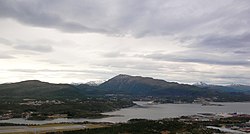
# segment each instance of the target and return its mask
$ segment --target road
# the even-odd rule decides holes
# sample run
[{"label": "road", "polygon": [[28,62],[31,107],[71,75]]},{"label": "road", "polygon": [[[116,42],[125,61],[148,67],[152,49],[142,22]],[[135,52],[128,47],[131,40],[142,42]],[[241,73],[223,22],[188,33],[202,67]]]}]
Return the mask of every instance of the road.
[{"label": "road", "polygon": [[75,125],[69,124],[71,125],[62,125],[58,124],[60,125],[44,126],[31,126],[33,127],[29,126],[1,126],[0,129],[0,134],[13,133],[33,133],[31,132],[38,134],[38,133],[47,132],[53,132],[65,130],[78,130],[86,128],[86,126],[82,125]]}]

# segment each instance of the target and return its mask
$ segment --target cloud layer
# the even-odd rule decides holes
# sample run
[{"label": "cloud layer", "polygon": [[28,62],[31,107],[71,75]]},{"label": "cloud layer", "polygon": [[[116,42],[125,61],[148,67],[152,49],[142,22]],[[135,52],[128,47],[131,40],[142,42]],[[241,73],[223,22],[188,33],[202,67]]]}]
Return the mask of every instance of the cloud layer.
[{"label": "cloud layer", "polygon": [[105,0],[101,1],[95,0],[90,1],[86,0],[74,0],[73,2],[68,0],[54,0],[56,1],[45,0],[31,1],[33,0],[15,1],[0,1],[0,16],[3,17],[15,19],[22,23],[33,26],[53,28],[67,32],[90,32],[105,33],[113,35],[118,35],[131,34],[137,37],[142,37],[148,35],[167,35],[187,33],[194,32],[197,34],[212,33],[216,31],[222,34],[230,34],[227,32],[233,32],[233,34],[239,34],[249,30],[248,25],[250,20],[249,13],[250,9],[249,6],[250,2],[246,0],[240,1],[229,0],[215,1],[194,0],[190,1],[173,0],[168,1],[162,0],[153,1],[149,0],[142,1],[138,0],[129,0],[125,1],[121,0]]},{"label": "cloud layer", "polygon": [[8,46],[18,50],[27,50],[37,52],[51,52],[53,49],[51,45],[52,44],[54,43],[48,40],[41,40],[29,41],[17,40],[11,41],[7,39],[3,38],[0,37],[0,44]]},{"label": "cloud layer", "polygon": [[[18,71],[24,75],[26,70],[30,70],[38,75],[45,75],[52,70],[70,70],[72,71],[54,71],[61,74],[83,78],[78,75],[69,75],[78,72],[73,70],[88,70],[82,72],[90,72],[93,76],[97,75],[101,78],[108,78],[107,71],[111,74],[126,73],[140,75],[148,74],[147,75],[165,79],[183,82],[205,81],[225,84],[236,82],[250,84],[247,80],[250,69],[250,0],[214,0],[210,1],[198,0],[190,0],[186,1],[180,0],[101,0],[72,0],[38,0],[34,1],[30,0],[2,0],[0,3],[0,22],[2,29],[0,32],[0,44],[2,48],[0,56],[1,62],[7,64],[6,60],[15,64],[16,68],[5,65],[1,69],[6,71],[6,78],[9,72],[16,76]],[[40,69],[32,69],[29,65],[33,65]],[[18,64],[14,59],[21,61]],[[22,65],[25,61],[30,63]],[[233,72],[229,76],[228,72]],[[236,69],[238,72],[231,71]],[[194,77],[189,78],[190,74]],[[103,77],[100,75],[103,71]]]}]

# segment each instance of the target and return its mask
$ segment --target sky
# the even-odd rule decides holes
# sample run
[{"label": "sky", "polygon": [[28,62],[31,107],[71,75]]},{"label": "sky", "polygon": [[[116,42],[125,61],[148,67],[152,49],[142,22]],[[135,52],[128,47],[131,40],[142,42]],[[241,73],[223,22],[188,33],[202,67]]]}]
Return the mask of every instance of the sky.
[{"label": "sky", "polygon": [[119,74],[137,75],[150,77],[183,83],[193,83],[201,81],[211,84],[250,84],[250,0],[244,0],[127,0],[35,0],[0,0],[0,83],[13,82],[33,79],[56,83],[82,83],[90,81],[101,81],[109,79]]}]

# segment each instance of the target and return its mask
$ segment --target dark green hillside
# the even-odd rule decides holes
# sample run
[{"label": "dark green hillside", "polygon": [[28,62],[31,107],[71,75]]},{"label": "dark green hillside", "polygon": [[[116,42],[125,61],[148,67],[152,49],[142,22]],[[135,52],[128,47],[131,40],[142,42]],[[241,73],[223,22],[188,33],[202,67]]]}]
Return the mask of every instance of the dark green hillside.
[{"label": "dark green hillside", "polygon": [[6,96],[10,96],[14,97],[15,96],[22,97],[26,97],[30,96],[35,97],[39,97],[62,96],[79,96],[79,89],[71,85],[67,84],[53,84],[45,82],[43,82],[35,80],[27,80],[29,81],[24,81],[16,83],[2,84],[0,86],[0,93],[2,97]]}]

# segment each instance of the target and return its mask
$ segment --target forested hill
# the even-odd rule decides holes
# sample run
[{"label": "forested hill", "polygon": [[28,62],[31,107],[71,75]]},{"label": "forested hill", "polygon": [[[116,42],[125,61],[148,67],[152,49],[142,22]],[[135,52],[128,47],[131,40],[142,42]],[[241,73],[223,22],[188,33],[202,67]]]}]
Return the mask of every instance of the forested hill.
[{"label": "forested hill", "polygon": [[5,96],[11,96],[24,97],[28,96],[37,97],[45,97],[62,96],[66,96],[64,97],[71,96],[78,96],[78,90],[75,86],[68,84],[55,84],[44,82],[43,82],[36,80],[28,80],[26,81],[25,81],[14,83],[1,84],[0,87],[0,93],[2,97]]}]

